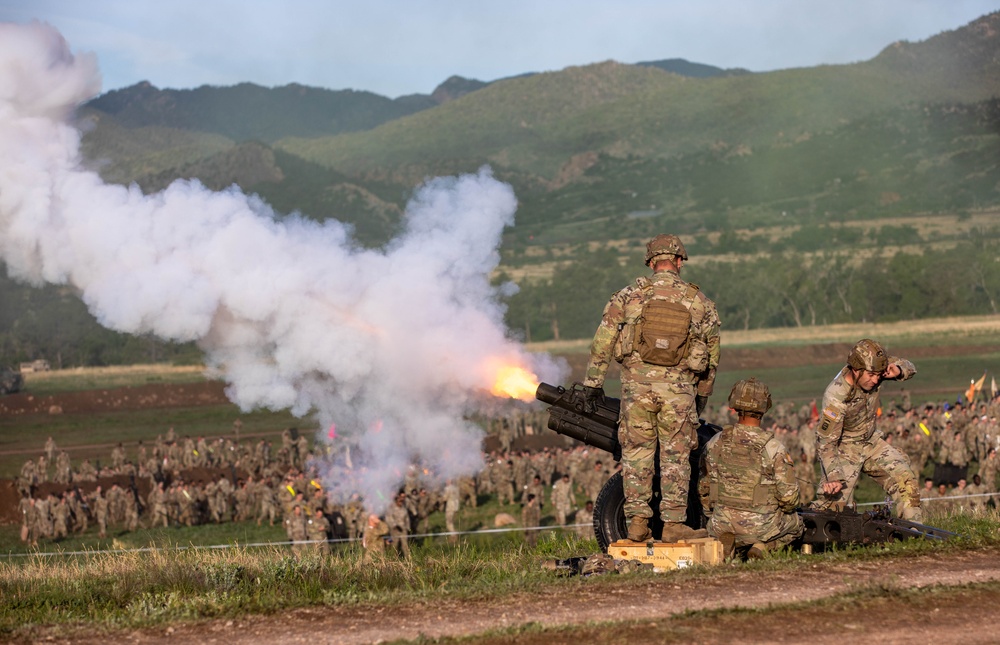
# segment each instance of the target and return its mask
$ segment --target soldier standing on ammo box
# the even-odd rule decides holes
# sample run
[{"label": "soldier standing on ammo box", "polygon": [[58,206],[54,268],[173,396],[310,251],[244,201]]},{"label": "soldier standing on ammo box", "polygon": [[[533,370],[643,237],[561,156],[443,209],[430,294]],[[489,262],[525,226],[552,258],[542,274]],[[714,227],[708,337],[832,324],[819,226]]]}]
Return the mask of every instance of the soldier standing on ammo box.
[{"label": "soldier standing on ammo box", "polygon": [[684,524],[687,514],[690,473],[689,453],[698,446],[698,418],[712,392],[720,351],[720,323],[715,304],[694,285],[681,280],[680,271],[688,256],[678,236],[658,235],[647,244],[646,265],[654,271],[652,277],[642,277],[613,295],[606,306],[591,347],[591,355],[583,388],[590,407],[604,396],[603,385],[611,359],[621,362],[622,392],[618,436],[622,449],[622,466],[628,539],[643,542],[653,538],[650,528],[654,455],[659,451],[661,496],[660,515],[664,523],[662,540],[672,542],[699,534]]}]

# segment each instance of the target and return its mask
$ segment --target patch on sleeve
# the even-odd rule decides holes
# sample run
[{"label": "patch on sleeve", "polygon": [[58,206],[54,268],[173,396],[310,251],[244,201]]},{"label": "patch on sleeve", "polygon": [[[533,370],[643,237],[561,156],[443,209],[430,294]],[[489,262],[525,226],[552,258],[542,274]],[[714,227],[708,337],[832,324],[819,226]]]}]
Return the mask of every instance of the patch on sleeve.
[{"label": "patch on sleeve", "polygon": [[831,408],[824,408],[823,413],[824,416],[832,421],[836,421],[840,418],[840,413],[835,410]]}]

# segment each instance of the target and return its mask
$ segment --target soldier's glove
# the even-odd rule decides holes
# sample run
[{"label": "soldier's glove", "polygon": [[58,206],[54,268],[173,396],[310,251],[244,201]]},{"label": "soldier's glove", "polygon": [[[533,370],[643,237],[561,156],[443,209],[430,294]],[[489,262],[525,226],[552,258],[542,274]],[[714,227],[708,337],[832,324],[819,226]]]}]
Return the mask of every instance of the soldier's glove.
[{"label": "soldier's glove", "polygon": [[598,404],[604,402],[605,394],[602,387],[597,387],[583,386],[584,402],[584,412],[590,414],[595,414]]},{"label": "soldier's glove", "polygon": [[707,406],[708,396],[702,395],[696,395],[695,399],[696,411],[699,418],[701,417],[704,411]]}]

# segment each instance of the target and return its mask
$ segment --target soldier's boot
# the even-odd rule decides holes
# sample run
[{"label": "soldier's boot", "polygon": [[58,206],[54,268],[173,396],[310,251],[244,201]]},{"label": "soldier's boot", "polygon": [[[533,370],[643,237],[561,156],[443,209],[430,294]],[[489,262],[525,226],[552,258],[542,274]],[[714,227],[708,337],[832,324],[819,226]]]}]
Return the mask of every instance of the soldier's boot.
[{"label": "soldier's boot", "polygon": [[680,522],[666,522],[663,527],[662,538],[663,542],[672,543],[687,539],[703,538],[708,536],[707,529],[694,529]]},{"label": "soldier's boot", "polygon": [[921,507],[919,506],[904,505],[901,509],[900,513],[901,519],[918,523],[923,523],[923,512]]},{"label": "soldier's boot", "polygon": [[765,558],[769,549],[767,545],[761,542],[757,542],[752,545],[747,554],[747,560],[757,560]]},{"label": "soldier's boot", "polygon": [[652,533],[648,526],[648,519],[643,517],[633,516],[630,520],[627,535],[628,539],[635,542],[645,542],[652,539]]},{"label": "soldier's boot", "polygon": [[729,560],[733,558],[735,551],[735,535],[732,533],[723,533],[718,536],[719,541],[721,542],[723,550],[723,557],[725,560]]}]

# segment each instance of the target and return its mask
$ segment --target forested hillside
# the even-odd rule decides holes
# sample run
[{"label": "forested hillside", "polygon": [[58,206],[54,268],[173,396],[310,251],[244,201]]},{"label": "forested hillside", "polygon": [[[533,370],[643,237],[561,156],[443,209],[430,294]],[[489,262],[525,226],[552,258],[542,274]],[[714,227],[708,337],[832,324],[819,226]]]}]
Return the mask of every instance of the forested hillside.
[{"label": "forested hillside", "polygon": [[[359,244],[378,248],[396,233],[408,195],[427,176],[473,171],[486,164],[515,188],[519,201],[516,225],[506,232],[497,282],[514,281],[520,290],[507,300],[509,327],[529,341],[589,337],[611,292],[642,272],[642,248],[650,236],[667,231],[681,234],[693,259],[684,272],[717,301],[727,329],[996,313],[1000,285],[1000,12],[963,27],[917,43],[892,43],[869,62],[751,74],[674,60],[627,64],[610,61],[492,81],[450,78],[431,93],[392,100],[362,91],[243,85],[179,91],[141,85],[100,96],[80,111],[85,162],[110,182],[138,184],[146,193],[160,190],[177,178],[196,178],[214,190],[234,185],[260,195],[280,213],[296,211],[315,219],[335,218],[353,225]],[[24,288],[1,277],[0,354],[10,361],[41,357],[91,365],[194,351],[100,332],[70,292]]]}]

